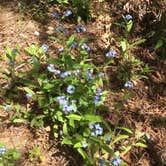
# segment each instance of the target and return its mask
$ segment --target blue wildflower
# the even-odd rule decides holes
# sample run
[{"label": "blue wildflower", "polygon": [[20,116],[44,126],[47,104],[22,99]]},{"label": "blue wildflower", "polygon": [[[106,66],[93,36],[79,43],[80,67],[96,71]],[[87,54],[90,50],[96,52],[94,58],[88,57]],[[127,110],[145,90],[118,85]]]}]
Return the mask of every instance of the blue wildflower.
[{"label": "blue wildflower", "polygon": [[62,72],[59,70],[55,69],[54,72],[55,75],[58,75]]},{"label": "blue wildflower", "polygon": [[48,50],[49,46],[46,44],[44,44],[40,47],[43,49],[43,50],[45,54]]},{"label": "blue wildflower", "polygon": [[94,79],[92,75],[92,73],[90,69],[88,69],[85,74],[87,81],[90,82]]},{"label": "blue wildflower", "polygon": [[87,143],[85,142],[81,142],[82,147],[85,148],[87,147]]},{"label": "blue wildflower", "polygon": [[54,12],[53,15],[53,17],[58,18],[59,18],[59,13],[58,12]]},{"label": "blue wildflower", "polygon": [[10,61],[9,64],[10,66],[14,66],[15,62],[14,61]]},{"label": "blue wildflower", "polygon": [[27,92],[26,97],[28,100],[32,98],[32,94],[28,93]]},{"label": "blue wildflower", "polygon": [[64,50],[64,48],[62,47],[58,49],[60,51],[58,52],[63,52]]},{"label": "blue wildflower", "polygon": [[71,10],[66,10],[64,14],[65,14],[66,17],[68,17],[72,14]]},{"label": "blue wildflower", "polygon": [[54,69],[54,64],[49,64],[47,67],[48,71],[50,72],[54,72],[55,68]]},{"label": "blue wildflower", "polygon": [[78,26],[77,28],[76,26],[76,31],[77,33],[86,32],[86,28],[83,26]]},{"label": "blue wildflower", "polygon": [[107,142],[105,143],[109,145],[111,141],[111,137],[107,137],[105,141]]},{"label": "blue wildflower", "polygon": [[96,136],[104,134],[103,133],[103,128],[99,125],[101,124],[96,123],[98,124],[90,124],[89,128],[92,130],[91,135],[92,136]]},{"label": "blue wildflower", "polygon": [[128,13],[125,17],[126,20],[129,21],[133,19],[133,17],[129,14]]},{"label": "blue wildflower", "polygon": [[124,87],[129,88],[133,88],[134,85],[133,84],[131,81],[127,81],[124,85]]},{"label": "blue wildflower", "polygon": [[81,72],[79,71],[81,70],[77,69],[73,71],[74,75],[77,76],[79,76],[77,75]]},{"label": "blue wildflower", "polygon": [[109,58],[114,58],[116,56],[116,52],[113,50],[111,50],[104,55]]},{"label": "blue wildflower", "polygon": [[102,94],[102,89],[98,88],[96,91],[96,95],[99,96],[103,95]]},{"label": "blue wildflower", "polygon": [[78,44],[77,43],[75,40],[71,45],[71,48],[74,49],[76,48]]},{"label": "blue wildflower", "polygon": [[62,33],[67,34],[68,30],[67,29],[60,26],[56,28],[55,31],[60,34]]},{"label": "blue wildflower", "polygon": [[122,161],[119,156],[114,156],[113,160],[110,161],[110,163],[114,166],[119,166]]},{"label": "blue wildflower", "polygon": [[1,147],[0,148],[0,155],[3,155],[7,150],[8,149],[4,146],[3,146]]},{"label": "blue wildflower", "polygon": [[67,105],[63,105],[62,111],[67,114],[71,112],[72,111],[76,111],[76,107],[72,106],[74,105],[69,105],[65,104]]},{"label": "blue wildflower", "polygon": [[60,77],[62,78],[66,78],[66,77],[71,75],[71,71],[68,71],[61,73]]},{"label": "blue wildflower", "polygon": [[145,134],[145,135],[148,140],[151,138],[150,134],[148,133]]},{"label": "blue wildflower", "polygon": [[97,105],[98,105],[101,100],[101,97],[99,96],[95,96],[94,99],[94,104]]},{"label": "blue wildflower", "polygon": [[57,100],[60,105],[67,105],[68,103],[68,102],[65,96],[61,96],[57,97]]},{"label": "blue wildflower", "polygon": [[73,85],[69,85],[67,88],[67,92],[70,94],[73,94],[75,90],[75,87]]},{"label": "blue wildflower", "polygon": [[100,163],[99,161],[100,166],[106,166],[106,165],[104,160],[100,160]]},{"label": "blue wildflower", "polygon": [[17,50],[16,48],[12,50],[12,54],[17,54],[18,52],[18,48]]},{"label": "blue wildflower", "polygon": [[92,49],[85,43],[81,46],[82,49],[88,52]]},{"label": "blue wildflower", "polygon": [[102,72],[101,72],[97,75],[102,78],[104,77],[104,73]]},{"label": "blue wildflower", "polygon": [[11,109],[11,105],[6,104],[8,105],[4,106],[4,110],[7,111]]}]

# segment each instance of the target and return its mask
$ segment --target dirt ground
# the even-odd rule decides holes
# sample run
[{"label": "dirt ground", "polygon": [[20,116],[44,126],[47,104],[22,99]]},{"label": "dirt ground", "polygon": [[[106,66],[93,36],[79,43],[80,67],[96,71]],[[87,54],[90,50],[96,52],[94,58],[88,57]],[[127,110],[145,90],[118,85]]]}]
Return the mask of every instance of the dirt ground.
[{"label": "dirt ground", "polygon": [[[135,149],[126,155],[125,160],[130,166],[162,166],[166,165],[166,60],[160,60],[155,52],[150,47],[146,49],[139,47],[135,51],[136,55],[141,56],[141,58],[152,66],[153,72],[149,74],[149,80],[145,81],[143,80],[135,82],[134,88],[130,91],[134,96],[132,99],[127,101],[124,105],[123,111],[120,116],[110,113],[110,117],[106,117],[110,123],[114,125],[123,124],[132,129],[138,129],[151,135],[151,138],[148,142],[148,149]],[[11,147],[16,147],[23,154],[17,165],[22,166],[31,166],[35,165],[46,166],[64,166],[73,165],[78,166],[78,160],[69,153],[71,152],[67,148],[63,149],[59,146],[59,142],[56,142],[50,134],[50,127],[44,127],[39,130],[31,129],[26,125],[13,125],[9,120],[8,114],[7,114],[2,110],[0,110],[0,142],[5,142],[8,148]],[[48,21],[43,23],[34,20],[34,18],[18,9],[20,4],[14,1],[12,2],[7,2],[0,4],[0,67],[4,69],[7,63],[3,57],[6,45],[12,48],[14,48],[18,43],[22,49],[33,43],[38,43],[40,44],[47,43],[48,39],[48,35],[52,34],[54,28],[61,23],[53,18],[51,14],[57,7],[52,7],[48,12]],[[110,45],[116,49],[115,42],[113,37],[115,32],[111,30],[112,22],[116,17],[113,13],[108,12],[108,8],[106,3],[104,10],[100,11],[102,14],[94,19],[96,20],[88,23],[87,24],[87,35],[93,39],[90,44],[94,51],[96,57],[92,57],[99,62],[101,58],[97,59]],[[40,150],[41,156],[44,158],[42,163],[40,157],[34,161],[30,161],[28,157],[28,151],[34,147],[34,145],[38,145]],[[120,92],[116,90],[117,88],[113,79],[111,89],[115,96],[114,99],[110,96],[107,102],[110,103],[113,101],[117,102],[116,100],[120,101]],[[63,22],[64,27],[69,28],[69,34],[76,28],[74,23]],[[52,42],[50,47],[58,49],[59,46]],[[0,104],[4,104],[3,96],[0,96]],[[18,58],[22,59],[27,57],[23,54]],[[111,103],[107,105],[111,107]]]}]

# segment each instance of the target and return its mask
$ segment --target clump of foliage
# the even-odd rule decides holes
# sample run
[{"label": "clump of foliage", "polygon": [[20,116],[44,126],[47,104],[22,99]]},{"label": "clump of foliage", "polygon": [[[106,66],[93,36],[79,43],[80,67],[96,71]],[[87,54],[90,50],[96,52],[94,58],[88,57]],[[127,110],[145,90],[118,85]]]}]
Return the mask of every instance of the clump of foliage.
[{"label": "clump of foliage", "polygon": [[9,166],[14,166],[16,165],[16,161],[21,157],[21,154],[14,148],[7,149],[5,145],[1,143],[0,146],[0,165],[2,166],[6,166],[11,165]]},{"label": "clump of foliage", "polygon": [[[6,56],[9,61],[9,75],[2,75],[8,82],[8,86],[6,86],[6,93],[10,92],[11,94],[16,93],[16,95],[23,96],[22,98],[30,107],[21,108],[18,102],[11,97],[9,98],[12,104],[9,103],[4,107],[5,111],[14,111],[13,122],[25,122],[26,119],[30,119],[30,127],[40,127],[49,122],[52,127],[55,138],[60,140],[62,145],[67,145],[77,150],[84,159],[86,165],[94,165],[103,163],[107,165],[127,165],[121,158],[133,147],[146,147],[144,134],[138,131],[134,131],[134,132],[127,128],[119,126],[115,126],[111,127],[103,118],[101,115],[104,110],[105,112],[105,101],[109,92],[109,88],[103,85],[108,81],[107,73],[105,71],[109,64],[112,64],[116,57],[116,53],[113,49],[106,53],[107,60],[103,65],[103,67],[97,67],[89,56],[91,49],[86,38],[77,40],[76,34],[73,34],[65,41],[58,40],[54,37],[50,37],[64,46],[58,50],[56,56],[51,56],[48,45],[44,44],[41,47],[37,45],[32,45],[24,49],[29,55],[30,59],[16,66],[16,59],[19,54],[19,48],[13,50],[9,48],[7,50]],[[122,43],[122,53],[124,60],[120,61],[120,66],[124,65],[124,61],[132,61],[132,64],[138,62],[128,57],[128,50],[132,47],[144,41],[142,41],[129,45],[126,39],[123,39]],[[133,84],[131,78],[125,76],[125,88],[132,88]],[[19,70],[20,65],[29,67],[27,72]],[[56,31],[60,36],[65,35],[63,29]],[[72,14],[69,9],[65,14],[66,18]],[[132,69],[135,69],[135,65]]]}]

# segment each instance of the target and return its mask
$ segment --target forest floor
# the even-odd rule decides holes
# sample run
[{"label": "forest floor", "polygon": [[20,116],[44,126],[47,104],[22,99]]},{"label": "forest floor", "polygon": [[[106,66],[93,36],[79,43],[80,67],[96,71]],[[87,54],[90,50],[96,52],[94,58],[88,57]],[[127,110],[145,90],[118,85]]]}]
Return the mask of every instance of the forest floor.
[{"label": "forest floor", "polygon": [[[130,166],[159,166],[166,165],[166,60],[161,60],[151,46],[147,47],[138,46],[134,51],[136,56],[140,57],[153,68],[153,72],[148,74],[149,79],[134,82],[134,88],[128,91],[132,92],[133,98],[127,101],[119,114],[112,113],[105,118],[113,125],[123,124],[132,129],[137,129],[143,132],[149,133],[151,137],[148,143],[148,148],[144,149],[134,149],[127,154],[124,159]],[[30,129],[29,126],[18,124],[14,125],[10,122],[8,114],[2,110],[0,110],[0,142],[5,142],[8,148],[13,147],[17,148],[23,154],[17,165],[20,166],[29,166],[33,165],[48,166],[63,166],[71,165],[76,166],[81,165],[79,156],[75,157],[75,153],[71,156],[71,150],[61,147],[59,142],[55,141],[50,133],[50,127],[48,126],[38,129]],[[75,29],[76,25],[74,22],[61,22],[53,17],[52,14],[55,10],[60,10],[55,6],[51,7],[47,12],[47,20],[41,22],[34,17],[30,11],[23,11],[17,2],[13,1],[0,4],[0,66],[4,70],[7,64],[4,58],[5,50],[6,45],[14,49],[17,44],[23,49],[31,44],[36,43],[41,44],[50,42],[50,49],[58,49],[60,46],[55,43],[57,42],[50,41],[49,36],[54,34],[54,28],[58,25],[62,25],[68,29],[68,36],[70,36]],[[106,48],[113,47],[117,48],[115,45],[114,36],[117,31],[111,28],[113,21],[118,18],[111,13],[108,8],[109,4],[104,4],[102,10],[97,5],[95,9],[102,13],[92,21],[85,24],[87,31],[85,35],[92,39],[88,42],[95,54],[94,58],[96,63],[100,63],[98,58],[100,55],[105,53]],[[111,103],[114,102],[121,101],[121,93],[118,89],[118,86],[114,78],[109,78],[112,82],[111,86],[111,90],[114,95],[114,99],[111,95],[106,101],[110,108],[112,107]],[[28,155],[30,151],[34,146],[38,146],[40,150],[40,157],[31,160]],[[19,58],[22,59],[27,59],[26,55],[22,53]],[[2,95],[0,98],[0,104],[4,105],[4,99]],[[136,40],[138,36],[133,33],[133,40]]]}]

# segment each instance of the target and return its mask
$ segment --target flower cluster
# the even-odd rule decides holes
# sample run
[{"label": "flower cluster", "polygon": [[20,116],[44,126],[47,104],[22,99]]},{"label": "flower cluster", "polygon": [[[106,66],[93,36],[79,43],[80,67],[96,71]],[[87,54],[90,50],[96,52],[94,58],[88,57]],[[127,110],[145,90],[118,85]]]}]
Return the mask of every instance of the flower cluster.
[{"label": "flower cluster", "polygon": [[91,129],[91,136],[99,136],[103,134],[103,129],[100,125],[99,123],[95,124],[90,124],[89,128]]},{"label": "flower cluster", "polygon": [[11,109],[11,105],[6,104],[8,105],[4,106],[4,110],[7,111]]},{"label": "flower cluster", "polygon": [[85,43],[81,46],[82,49],[88,52],[92,49]]},{"label": "flower cluster", "polygon": [[58,104],[62,106],[62,111],[66,114],[68,114],[73,111],[75,112],[77,109],[77,107],[75,105],[75,101],[71,101],[72,104],[69,104],[69,100],[64,96],[61,96],[57,97],[57,102],[60,103]]},{"label": "flower cluster", "polygon": [[76,26],[76,31],[77,33],[86,32],[86,28],[83,26],[78,26],[77,28]]},{"label": "flower cluster", "polygon": [[124,85],[124,87],[129,88],[133,88],[134,85],[133,84],[131,81],[127,81]]},{"label": "flower cluster", "polygon": [[40,47],[43,49],[44,53],[48,52],[48,50],[49,46],[46,44],[44,44]]},{"label": "flower cluster", "polygon": [[122,161],[119,156],[114,156],[114,158],[109,162],[114,166],[119,166]]},{"label": "flower cluster", "polygon": [[68,30],[67,29],[60,26],[59,26],[55,28],[55,31],[59,34],[63,34],[61,33],[66,34],[68,33]]},{"label": "flower cluster", "polygon": [[116,56],[116,52],[113,50],[111,50],[105,54],[106,56],[106,57],[110,58],[114,58]]},{"label": "flower cluster", "polygon": [[7,150],[5,146],[1,146],[3,147],[0,147],[0,155],[3,155]]},{"label": "flower cluster", "polygon": [[75,91],[75,87],[73,85],[69,85],[67,88],[67,92],[70,94],[73,94]]},{"label": "flower cluster", "polygon": [[125,17],[126,20],[129,21],[133,19],[133,17],[129,14],[128,13]]},{"label": "flower cluster", "polygon": [[89,82],[93,81],[94,79],[92,75],[92,73],[91,69],[88,69],[85,73],[86,80]]},{"label": "flower cluster", "polygon": [[72,14],[71,10],[66,10],[64,13],[65,16],[68,17],[71,15],[72,15]]},{"label": "flower cluster", "polygon": [[78,44],[77,43],[75,40],[71,45],[71,48],[74,49],[76,48]]},{"label": "flower cluster", "polygon": [[96,96],[94,98],[94,104],[97,105],[101,102],[102,90],[101,89],[97,89],[96,92]]},{"label": "flower cluster", "polygon": [[56,75],[60,74],[62,72],[59,70],[55,69],[54,64],[49,64],[47,67],[48,71],[54,73]]}]

